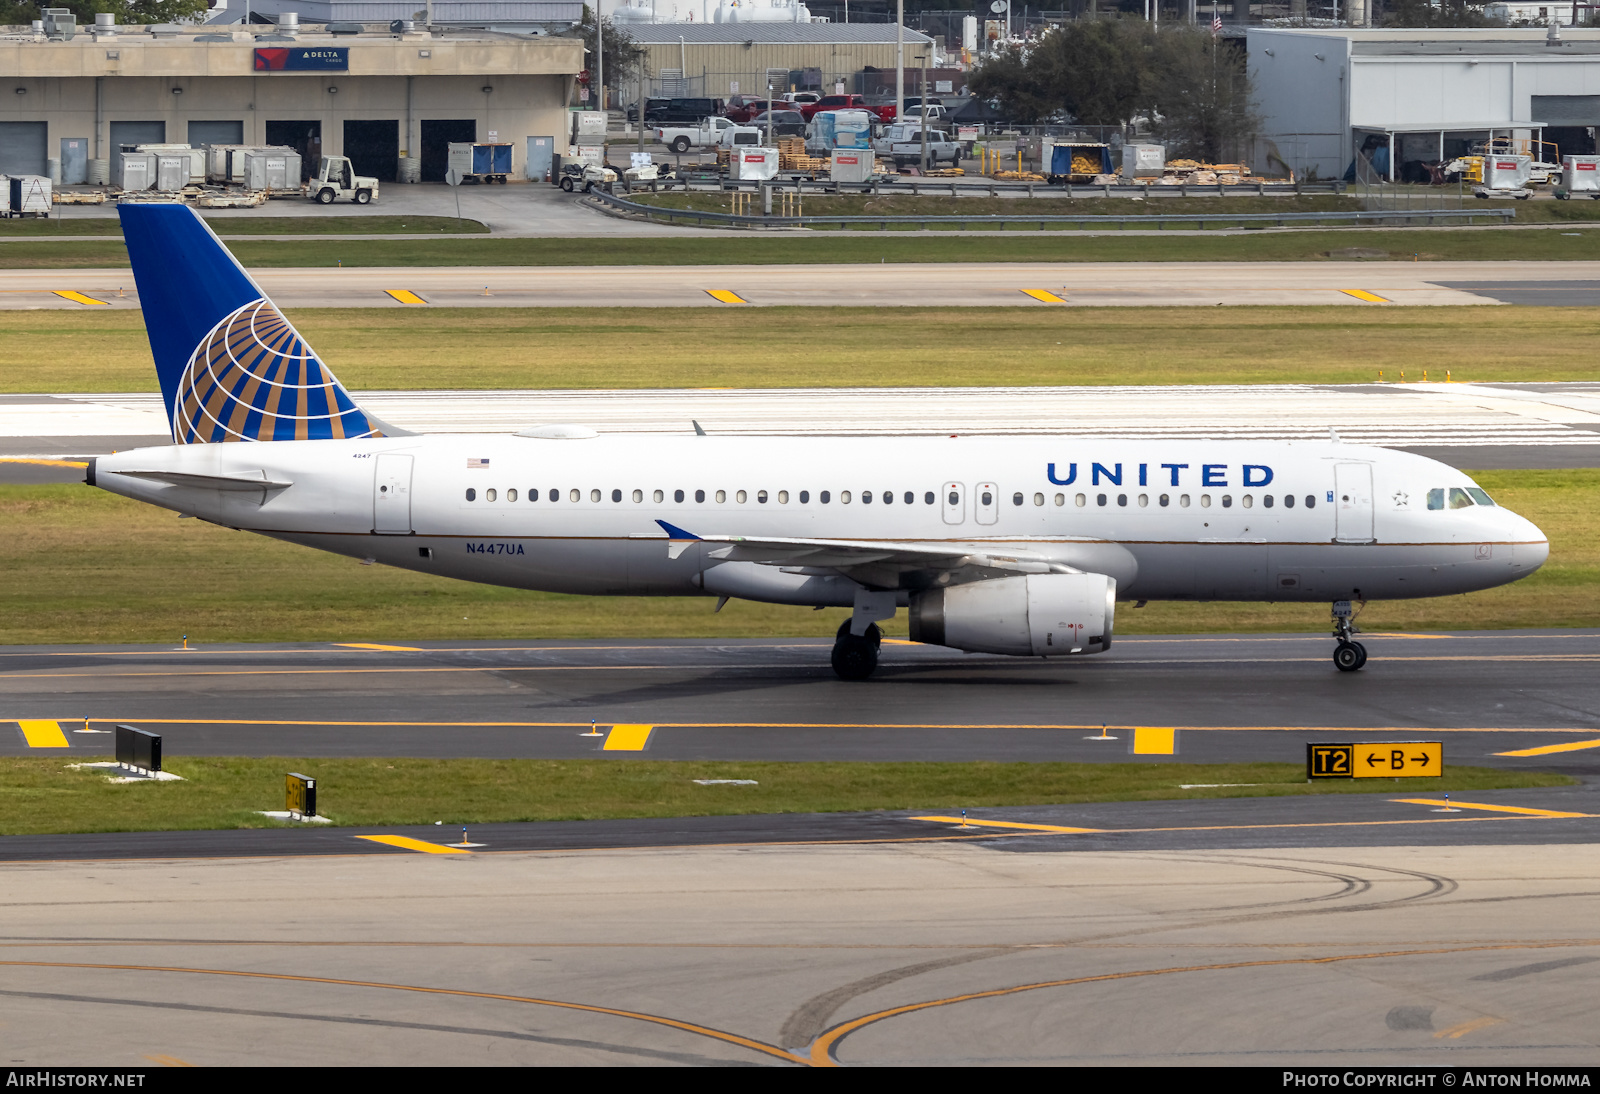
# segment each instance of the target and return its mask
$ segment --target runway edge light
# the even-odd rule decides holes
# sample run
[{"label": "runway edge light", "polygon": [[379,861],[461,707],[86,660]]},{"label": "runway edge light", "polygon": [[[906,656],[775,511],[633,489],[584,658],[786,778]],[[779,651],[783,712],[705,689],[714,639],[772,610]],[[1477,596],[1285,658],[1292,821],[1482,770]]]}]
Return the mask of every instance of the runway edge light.
[{"label": "runway edge light", "polygon": [[1434,778],[1443,775],[1443,742],[1395,741],[1353,743],[1307,743],[1307,780],[1365,778]]}]

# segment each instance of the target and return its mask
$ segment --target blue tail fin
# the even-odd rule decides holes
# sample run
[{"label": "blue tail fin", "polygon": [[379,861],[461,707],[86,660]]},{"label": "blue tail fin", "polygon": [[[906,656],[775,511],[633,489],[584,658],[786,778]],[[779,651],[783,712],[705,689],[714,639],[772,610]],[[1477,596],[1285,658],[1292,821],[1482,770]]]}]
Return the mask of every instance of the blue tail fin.
[{"label": "blue tail fin", "polygon": [[118,209],[175,443],[351,438],[384,435],[382,425],[364,412],[194,210],[177,203],[122,204]]}]

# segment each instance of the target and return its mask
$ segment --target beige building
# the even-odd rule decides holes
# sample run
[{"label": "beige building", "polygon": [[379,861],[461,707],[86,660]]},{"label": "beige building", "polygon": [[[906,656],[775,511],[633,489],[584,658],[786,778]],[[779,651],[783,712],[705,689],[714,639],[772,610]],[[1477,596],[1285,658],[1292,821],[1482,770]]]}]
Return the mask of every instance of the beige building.
[{"label": "beige building", "polygon": [[[732,23],[662,23],[626,25],[625,30],[647,53],[645,64],[651,95],[725,97],[734,94],[763,96],[769,78],[775,89],[814,87],[830,93],[839,82],[847,93],[875,93],[881,84],[873,70],[888,70],[891,91],[896,60],[896,26],[891,23],[853,24],[765,22]],[[928,54],[930,67],[942,59],[932,56],[933,38],[907,28],[904,33],[904,63],[909,73]],[[632,102],[638,96],[635,88],[617,88],[612,101]],[[908,74],[907,87],[916,81]]]},{"label": "beige building", "polygon": [[565,144],[568,102],[575,102],[575,78],[584,66],[580,40],[478,31],[392,32],[383,25],[333,24],[336,34],[321,26],[261,35],[201,27],[121,27],[110,34],[82,28],[68,41],[17,32],[0,44],[0,173],[50,174],[68,184],[106,181],[109,161],[123,146],[146,143],[284,145],[299,149],[309,171],[320,153],[349,155],[357,172],[385,179],[443,179],[448,142],[496,140],[514,144],[515,174],[522,178],[535,137],[546,139],[536,154]]}]

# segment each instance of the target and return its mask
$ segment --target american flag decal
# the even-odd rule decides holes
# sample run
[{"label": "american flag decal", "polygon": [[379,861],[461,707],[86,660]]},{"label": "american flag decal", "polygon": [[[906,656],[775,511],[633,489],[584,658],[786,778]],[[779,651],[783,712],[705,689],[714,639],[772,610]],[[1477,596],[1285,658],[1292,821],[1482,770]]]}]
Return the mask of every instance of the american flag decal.
[{"label": "american flag decal", "polygon": [[475,469],[488,468],[491,461],[487,458],[467,458],[467,469]]}]

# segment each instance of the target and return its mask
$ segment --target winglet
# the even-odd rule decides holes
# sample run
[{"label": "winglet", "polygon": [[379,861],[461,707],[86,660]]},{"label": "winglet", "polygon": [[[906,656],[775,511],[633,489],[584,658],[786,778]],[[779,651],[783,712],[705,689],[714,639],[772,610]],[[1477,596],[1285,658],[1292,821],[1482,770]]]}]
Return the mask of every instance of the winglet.
[{"label": "winglet", "polygon": [[659,519],[655,521],[668,535],[669,539],[676,540],[700,540],[700,537],[667,522]]}]

